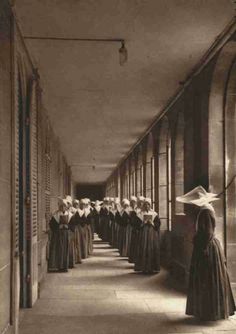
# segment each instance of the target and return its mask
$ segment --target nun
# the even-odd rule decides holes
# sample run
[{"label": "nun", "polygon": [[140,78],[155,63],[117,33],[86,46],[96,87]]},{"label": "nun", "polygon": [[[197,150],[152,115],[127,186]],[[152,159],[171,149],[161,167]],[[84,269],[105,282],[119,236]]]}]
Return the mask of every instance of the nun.
[{"label": "nun", "polygon": [[73,218],[76,229],[75,229],[78,251],[80,250],[81,257],[82,259],[86,259],[88,256],[88,246],[86,236],[86,226],[85,207],[86,204],[83,198],[79,202],[79,207],[75,210],[77,210]]},{"label": "nun", "polygon": [[116,212],[117,212],[116,208],[115,199],[113,198],[111,198],[110,201],[109,216],[110,214],[110,236],[109,243],[113,248],[115,244],[115,240],[116,222]]},{"label": "nun", "polygon": [[145,198],[142,196],[138,196],[137,199],[137,205],[135,209],[133,211],[131,215],[131,219],[132,231],[130,248],[129,261],[131,263],[135,263],[135,261],[140,245],[140,234],[142,223],[142,214]]},{"label": "nun", "polygon": [[58,209],[53,215],[49,223],[50,231],[50,241],[49,252],[48,271],[54,271],[67,272],[69,267],[69,224],[72,217],[72,214],[68,211],[67,202],[65,199],[59,199],[58,205]]},{"label": "nun", "polygon": [[137,201],[137,197],[135,196],[131,196],[130,199],[130,222],[127,226],[127,230],[128,248],[128,257],[130,257],[131,249],[131,242],[133,227],[134,222],[136,218]]},{"label": "nun", "polygon": [[189,284],[187,299],[186,314],[196,317],[203,320],[214,321],[227,318],[235,314],[235,304],[227,271],[224,253],[219,241],[215,236],[216,218],[214,209],[212,203],[218,200],[217,195],[206,191],[202,186],[198,186],[191,191],[184,195],[176,198],[178,202],[195,205],[198,209],[195,225],[196,231],[193,241],[193,251],[191,260]]},{"label": "nun", "polygon": [[109,218],[108,233],[108,241],[111,246],[112,244],[112,233],[114,222],[114,214],[113,216],[114,208],[114,199],[115,198],[111,197],[109,199],[109,214],[110,220]]},{"label": "nun", "polygon": [[98,200],[96,200],[94,204],[94,207],[92,213],[94,224],[94,229],[95,233],[99,234],[100,217],[100,213],[101,207],[102,202]]},{"label": "nun", "polygon": [[86,241],[87,243],[88,255],[91,255],[93,252],[93,233],[91,225],[92,223],[92,214],[91,210],[90,201],[88,198],[85,198],[84,201],[85,204],[84,209],[85,228]]},{"label": "nun", "polygon": [[108,242],[108,235],[110,219],[110,210],[109,201],[109,197],[105,197],[103,200],[103,204],[100,211],[100,233],[99,237],[105,242]]},{"label": "nun", "polygon": [[129,243],[128,235],[127,230],[128,232],[128,227],[130,224],[130,201],[127,199],[123,199],[121,204],[122,208],[120,212],[118,214],[118,221],[120,226],[119,229],[119,250],[120,256],[124,257],[128,257],[128,253]]},{"label": "nun", "polygon": [[137,217],[137,197],[133,196],[131,196],[130,201],[131,205],[130,206],[130,223],[132,227],[130,243],[129,252],[129,263],[134,263],[135,245],[136,238],[138,229],[137,228],[138,222],[140,222]]},{"label": "nun", "polygon": [[158,273],[160,270],[160,227],[161,223],[157,213],[151,208],[152,202],[150,198],[146,198],[144,202],[143,209],[139,215],[139,219],[143,221],[142,222],[139,239],[140,244],[139,245],[135,261],[135,271],[140,271],[147,274]]},{"label": "nun", "polygon": [[81,231],[80,227],[78,223],[78,216],[79,204],[79,200],[75,199],[73,201],[73,212],[74,212],[73,216],[71,220],[71,224],[73,228],[74,234],[74,245],[75,259],[75,263],[77,264],[81,264],[82,262],[82,239]]},{"label": "nun", "polygon": [[113,230],[114,236],[113,247],[118,249],[119,247],[119,230],[120,226],[119,223],[119,219],[120,215],[119,214],[121,210],[121,207],[120,200],[117,196],[114,200],[115,217],[114,220],[114,232]]}]

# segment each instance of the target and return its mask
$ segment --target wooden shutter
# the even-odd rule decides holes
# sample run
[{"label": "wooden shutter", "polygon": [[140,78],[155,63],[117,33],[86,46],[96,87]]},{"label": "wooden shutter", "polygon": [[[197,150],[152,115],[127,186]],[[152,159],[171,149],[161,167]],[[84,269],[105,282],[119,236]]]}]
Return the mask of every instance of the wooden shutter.
[{"label": "wooden shutter", "polygon": [[45,184],[45,217],[47,226],[47,228],[49,223],[51,211],[50,199],[51,189],[51,180],[50,161],[50,129],[49,122],[47,119],[46,130],[46,139],[45,148],[44,167],[44,174],[45,180],[44,178]]},{"label": "wooden shutter", "polygon": [[29,122],[30,126],[29,131],[29,169],[30,191],[30,233],[31,255],[30,253],[31,261],[30,275],[31,277],[30,292],[31,290],[30,299],[30,307],[34,304],[37,299],[38,295],[38,239],[37,235],[38,229],[38,141],[37,143],[38,135],[38,125],[37,92],[37,83],[35,79],[33,79],[30,84],[29,109]]},{"label": "wooden shutter", "polygon": [[37,84],[35,80],[32,83],[31,92],[30,125],[30,183],[31,193],[30,191],[31,199],[31,215],[32,237],[37,236],[37,232],[38,228],[37,225],[38,221],[37,216],[38,211],[37,207],[38,203],[38,193],[37,189],[38,177],[38,142],[37,144],[38,132],[37,134],[38,129],[37,102],[37,94],[36,96]]},{"label": "wooden shutter", "polygon": [[19,250],[19,113],[21,96],[20,87],[18,79],[16,74],[15,86],[16,88],[16,93],[15,104],[13,121],[14,123],[14,156],[13,175],[14,179],[13,180],[14,188],[13,193],[14,191],[13,200],[14,206],[13,210],[14,214],[14,242],[15,256],[18,256]]}]

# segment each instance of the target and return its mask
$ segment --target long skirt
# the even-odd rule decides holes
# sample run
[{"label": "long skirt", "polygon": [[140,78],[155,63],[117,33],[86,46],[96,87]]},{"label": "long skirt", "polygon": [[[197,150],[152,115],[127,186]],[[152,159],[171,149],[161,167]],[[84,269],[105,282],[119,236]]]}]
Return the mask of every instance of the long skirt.
[{"label": "long skirt", "polygon": [[80,230],[81,239],[81,243],[82,259],[86,259],[88,256],[88,236],[86,231],[87,229],[86,230],[86,225],[84,226],[80,225],[78,226]]},{"label": "long skirt", "polygon": [[120,256],[125,257],[129,256],[128,255],[129,237],[128,229],[128,225],[121,225],[119,231],[119,248]]},{"label": "long skirt", "polygon": [[113,247],[115,247],[116,231],[116,227],[117,229],[116,225],[116,221],[114,221],[116,220],[112,221],[111,226],[111,240],[110,245]]},{"label": "long skirt", "polygon": [[75,229],[75,263],[78,264],[82,263],[82,233],[81,226],[76,226]]},{"label": "long skirt", "polygon": [[114,247],[118,249],[119,249],[119,242],[120,230],[120,226],[116,221],[115,225],[115,229],[114,234],[115,232],[114,241]]},{"label": "long skirt", "polygon": [[226,261],[221,247],[219,241],[215,238],[213,238],[209,245],[206,253],[201,252],[198,246],[194,245],[191,263],[188,295],[187,299],[186,314],[195,316],[201,319],[210,321],[213,320],[225,319],[234,314],[235,310],[235,304],[226,267]]},{"label": "long skirt", "polygon": [[59,265],[58,264],[59,260],[58,256],[59,256],[58,252],[59,246],[59,231],[50,231],[49,238],[49,253],[48,266],[48,270],[51,271],[55,271],[59,269]]},{"label": "long skirt", "polygon": [[153,228],[152,224],[146,224],[140,231],[139,238],[138,242],[139,242],[135,260],[135,271],[141,271],[145,273],[151,273],[160,271],[160,249],[159,232]]},{"label": "long skirt", "polygon": [[59,230],[59,239],[58,258],[58,269],[61,270],[68,270],[69,266],[69,231],[66,229],[63,229]]},{"label": "long skirt", "polygon": [[93,235],[91,225],[86,225],[85,228],[86,238],[88,253],[88,255],[91,255],[93,252]]},{"label": "long skirt", "polygon": [[132,232],[133,228],[131,224],[128,224],[126,229],[127,239],[127,254],[128,258],[130,256],[130,252],[131,240]]},{"label": "long skirt", "polygon": [[75,233],[73,231],[69,230],[68,235],[69,233],[69,268],[73,268],[75,267],[76,259],[76,252],[75,237]]},{"label": "long skirt", "polygon": [[135,261],[135,255],[137,251],[137,248],[138,244],[137,246],[138,240],[139,230],[133,227],[131,237],[129,253],[129,261],[130,263],[134,263]]}]

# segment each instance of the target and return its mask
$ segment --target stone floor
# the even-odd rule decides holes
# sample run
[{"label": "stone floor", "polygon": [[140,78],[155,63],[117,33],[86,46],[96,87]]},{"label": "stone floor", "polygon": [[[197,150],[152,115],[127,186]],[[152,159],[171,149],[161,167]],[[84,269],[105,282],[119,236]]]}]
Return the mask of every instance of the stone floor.
[{"label": "stone floor", "polygon": [[48,274],[39,299],[33,308],[24,311],[20,327],[20,334],[91,334],[129,334],[141,334],[196,333],[236,334],[236,317],[225,321],[213,323],[201,323],[193,318],[185,316],[186,295],[178,289],[164,270],[158,275],[146,275],[134,273],[132,265],[125,259],[118,256],[118,252],[99,240],[94,242],[94,254],[81,265],[67,273],[59,273]]}]

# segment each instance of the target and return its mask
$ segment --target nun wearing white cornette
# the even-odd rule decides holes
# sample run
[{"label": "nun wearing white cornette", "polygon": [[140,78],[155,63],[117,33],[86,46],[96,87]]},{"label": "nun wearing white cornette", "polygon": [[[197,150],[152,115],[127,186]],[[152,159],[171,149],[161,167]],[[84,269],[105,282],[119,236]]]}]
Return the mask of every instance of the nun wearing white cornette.
[{"label": "nun wearing white cornette", "polygon": [[138,196],[137,199],[137,206],[134,213],[131,216],[131,222],[133,226],[132,232],[130,249],[129,262],[131,263],[135,263],[135,259],[137,258],[137,254],[138,254],[141,241],[140,242],[141,232],[141,228],[143,223],[142,220],[142,213],[145,199],[146,198],[142,196]]},{"label": "nun wearing white cornette", "polygon": [[148,274],[157,273],[160,271],[160,227],[161,223],[157,213],[151,208],[152,203],[150,198],[145,198],[143,209],[139,216],[142,222],[139,239],[140,244],[139,245],[135,261],[135,271],[141,271]]},{"label": "nun wearing white cornette", "polygon": [[129,256],[128,255],[129,240],[128,239],[127,228],[130,223],[130,201],[127,199],[123,199],[121,203],[122,208],[118,214],[119,230],[119,248],[120,256],[125,257]]},{"label": "nun wearing white cornette", "polygon": [[77,237],[79,241],[80,240],[81,253],[81,257],[82,259],[86,259],[88,256],[88,245],[86,235],[86,222],[85,211],[86,201],[83,200],[85,199],[81,199],[79,202],[79,208],[77,208],[77,210],[73,218],[75,222],[74,222],[76,226],[76,239]]},{"label": "nun wearing white cornette", "polygon": [[134,262],[134,258],[135,242],[136,234],[137,228],[136,230],[137,216],[137,197],[133,196],[131,196],[130,201],[130,206],[131,228],[132,226],[131,234],[129,250],[129,262],[132,263]]},{"label": "nun wearing white cornette", "polygon": [[113,248],[115,243],[115,239],[116,221],[116,209],[115,198],[110,198],[110,207],[109,211],[110,219],[110,234],[109,243]]},{"label": "nun wearing white cornette", "polygon": [[119,221],[119,212],[121,211],[121,207],[120,200],[117,196],[115,199],[114,197],[114,205],[115,215],[113,229],[113,247],[118,249],[119,247],[119,226],[120,228]]},{"label": "nun wearing white cornette", "polygon": [[88,251],[88,255],[91,255],[93,251],[93,234],[91,226],[92,220],[92,214],[90,204],[90,200],[87,198],[85,198],[84,201],[85,202],[84,215],[86,224],[85,225],[85,229],[86,239]]},{"label": "nun wearing white cornette", "polygon": [[50,239],[49,256],[48,267],[49,271],[53,271],[57,270],[60,271],[68,271],[69,265],[69,225],[72,215],[68,210],[67,205],[67,201],[59,198],[58,205],[58,209],[53,215],[49,223],[50,231]]},{"label": "nun wearing white cornette", "polygon": [[71,225],[73,226],[74,234],[74,240],[75,258],[75,263],[78,264],[82,263],[82,236],[81,234],[82,232],[78,222],[78,218],[79,214],[78,215],[79,205],[79,200],[75,199],[73,201],[73,206],[74,212],[73,216],[71,220]]},{"label": "nun wearing white cornette", "polygon": [[192,315],[203,320],[212,321],[221,319],[225,319],[234,314],[235,310],[235,305],[226,266],[226,261],[223,250],[218,240],[215,235],[216,220],[214,208],[211,203],[217,200],[216,194],[208,193],[201,185],[186,194],[175,199],[182,203],[195,205],[200,209],[196,218],[196,233],[193,242],[193,250],[191,262],[189,284],[186,311],[186,315]]},{"label": "nun wearing white cornette", "polygon": [[94,227],[95,233],[99,234],[100,218],[100,216],[101,204],[104,203],[98,200],[96,200],[94,204],[94,207],[92,213],[94,223]]},{"label": "nun wearing white cornette", "polygon": [[103,241],[108,242],[109,240],[109,232],[110,214],[109,197],[105,197],[103,200],[103,204],[100,211],[100,232],[99,236]]}]

